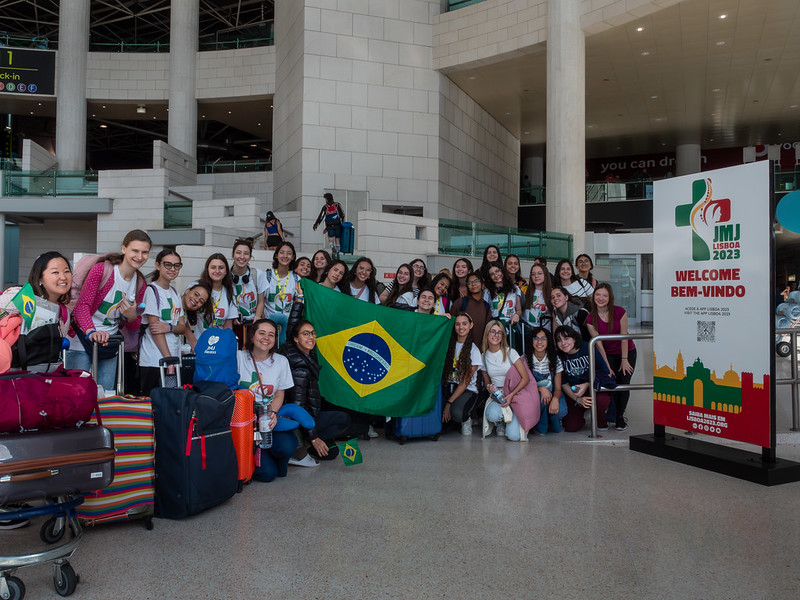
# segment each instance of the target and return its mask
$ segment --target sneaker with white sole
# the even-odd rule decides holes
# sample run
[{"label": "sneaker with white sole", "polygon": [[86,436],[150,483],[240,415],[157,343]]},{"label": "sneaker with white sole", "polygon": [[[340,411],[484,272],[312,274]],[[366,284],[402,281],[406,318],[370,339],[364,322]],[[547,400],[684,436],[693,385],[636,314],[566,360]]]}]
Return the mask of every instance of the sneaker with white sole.
[{"label": "sneaker with white sole", "polygon": [[506,435],[506,428],[505,424],[498,424],[496,428],[496,433],[498,437],[505,437]]},{"label": "sneaker with white sole", "polygon": [[318,461],[308,454],[304,458],[300,459],[290,458],[288,464],[292,466],[304,467],[308,467],[312,468],[314,467],[318,467],[320,463]]},{"label": "sneaker with white sole", "polygon": [[461,434],[467,436],[472,435],[472,423],[471,418],[466,419],[463,423],[462,421],[461,430]]},{"label": "sneaker with white sole", "polygon": [[618,431],[626,431],[628,427],[627,422],[627,420],[623,417],[618,417],[616,422],[615,429]]},{"label": "sneaker with white sole", "polygon": [[375,430],[372,425],[370,425],[367,434],[369,438],[375,438],[379,437],[379,435]]}]

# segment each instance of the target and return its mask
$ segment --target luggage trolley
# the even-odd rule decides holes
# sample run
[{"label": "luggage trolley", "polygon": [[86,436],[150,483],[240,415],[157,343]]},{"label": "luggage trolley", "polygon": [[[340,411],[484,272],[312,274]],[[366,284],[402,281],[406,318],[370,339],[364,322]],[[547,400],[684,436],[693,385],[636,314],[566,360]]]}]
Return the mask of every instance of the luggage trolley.
[{"label": "luggage trolley", "polygon": [[70,527],[73,534],[68,541],[58,546],[39,552],[29,554],[12,556],[0,556],[0,600],[23,600],[25,593],[25,586],[21,579],[13,575],[17,569],[49,562],[53,563],[53,580],[55,591],[62,596],[69,596],[75,591],[79,578],[68,560],[74,553],[83,535],[81,527],[74,508],[83,502],[83,496],[60,496],[42,506],[35,506],[1,513],[4,519],[27,519],[50,515],[49,519],[42,525],[39,538],[48,543],[56,543],[64,537],[66,524]]}]

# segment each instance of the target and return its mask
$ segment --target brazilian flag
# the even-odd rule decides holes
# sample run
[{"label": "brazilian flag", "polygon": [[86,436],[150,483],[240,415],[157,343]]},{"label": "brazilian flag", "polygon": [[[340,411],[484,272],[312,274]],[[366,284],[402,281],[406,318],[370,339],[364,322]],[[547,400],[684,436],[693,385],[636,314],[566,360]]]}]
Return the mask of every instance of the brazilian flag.
[{"label": "brazilian flag", "polygon": [[36,308],[35,294],[30,283],[26,283],[12,299],[12,302],[19,312],[26,326],[26,332],[30,328]]},{"label": "brazilian flag", "polygon": [[355,438],[342,442],[336,444],[339,450],[345,466],[351,466],[362,463],[363,461],[362,455],[357,440]]},{"label": "brazilian flag", "polygon": [[357,411],[393,417],[418,416],[430,412],[436,401],[453,322],[444,316],[416,313],[372,304],[324,287],[304,278],[301,283],[305,298],[306,316],[317,332],[317,352],[322,366],[319,383],[322,394],[331,403]]}]

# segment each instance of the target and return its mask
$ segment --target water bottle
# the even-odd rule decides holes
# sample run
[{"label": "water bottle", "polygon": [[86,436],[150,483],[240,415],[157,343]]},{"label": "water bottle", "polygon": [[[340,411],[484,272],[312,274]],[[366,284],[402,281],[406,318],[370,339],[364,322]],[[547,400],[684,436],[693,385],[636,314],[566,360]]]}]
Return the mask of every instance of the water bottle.
[{"label": "water bottle", "polygon": [[574,385],[571,386],[571,390],[574,394],[575,393],[578,391],[578,386]]},{"label": "water bottle", "polygon": [[263,407],[259,417],[259,431],[261,435],[261,441],[259,444],[260,448],[265,449],[271,448],[273,439],[270,423],[271,420],[267,413],[266,407]]},{"label": "water bottle", "polygon": [[498,403],[502,404],[504,401],[504,395],[501,389],[496,388],[494,392],[492,392],[492,395]]}]

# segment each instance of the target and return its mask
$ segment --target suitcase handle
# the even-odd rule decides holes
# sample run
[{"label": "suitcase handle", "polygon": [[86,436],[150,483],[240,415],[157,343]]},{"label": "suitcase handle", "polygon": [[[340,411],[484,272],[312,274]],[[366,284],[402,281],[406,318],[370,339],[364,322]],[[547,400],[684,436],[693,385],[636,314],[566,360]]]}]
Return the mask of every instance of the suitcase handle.
[{"label": "suitcase handle", "polygon": [[48,478],[54,476],[58,474],[58,469],[52,469],[50,470],[40,471],[32,473],[19,474],[10,476],[9,479],[10,482],[17,482],[30,481]]}]

